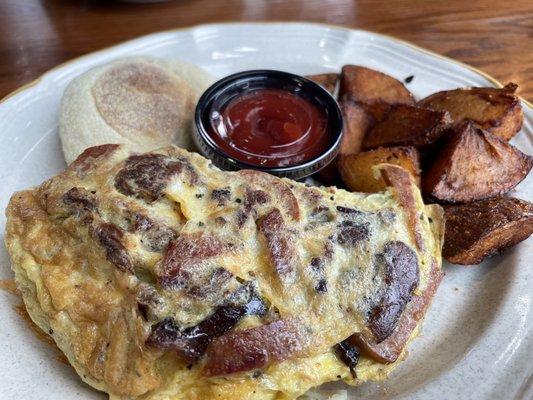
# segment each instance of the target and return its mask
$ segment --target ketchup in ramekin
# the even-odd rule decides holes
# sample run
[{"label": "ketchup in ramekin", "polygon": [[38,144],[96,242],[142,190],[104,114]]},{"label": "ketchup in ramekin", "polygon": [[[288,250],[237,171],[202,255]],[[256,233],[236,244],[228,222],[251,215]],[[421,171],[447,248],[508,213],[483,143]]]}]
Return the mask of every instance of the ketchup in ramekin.
[{"label": "ketchup in ramekin", "polygon": [[328,92],[314,82],[299,76],[279,71],[261,71],[245,71],[232,75],[216,83],[206,91],[200,99],[196,109],[195,120],[197,129],[195,133],[195,142],[205,156],[211,159],[218,166],[224,169],[256,169],[282,176],[298,179],[314,173],[328,164],[337,154],[342,132],[342,118],[337,103]]}]

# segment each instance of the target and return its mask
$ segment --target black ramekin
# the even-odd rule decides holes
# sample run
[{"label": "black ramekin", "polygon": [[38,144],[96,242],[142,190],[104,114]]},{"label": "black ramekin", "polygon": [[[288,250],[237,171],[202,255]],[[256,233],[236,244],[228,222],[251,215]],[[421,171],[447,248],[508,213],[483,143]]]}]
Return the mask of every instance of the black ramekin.
[{"label": "black ramekin", "polygon": [[[196,128],[193,133],[195,144],[204,156],[210,159],[218,167],[226,170],[253,169],[293,179],[301,179],[318,171],[333,161],[339,151],[342,134],[343,124],[341,112],[336,101],[326,90],[316,83],[303,77],[282,71],[270,70],[252,70],[233,74],[218,81],[208,88],[199,99],[195,112],[195,122]],[[329,147],[320,156],[299,164],[283,167],[267,167],[246,163],[229,156],[213,141],[209,134],[211,113],[216,110],[220,111],[225,105],[235,97],[251,91],[265,88],[287,90],[311,102],[325,111],[327,116],[327,134],[331,138]]]}]

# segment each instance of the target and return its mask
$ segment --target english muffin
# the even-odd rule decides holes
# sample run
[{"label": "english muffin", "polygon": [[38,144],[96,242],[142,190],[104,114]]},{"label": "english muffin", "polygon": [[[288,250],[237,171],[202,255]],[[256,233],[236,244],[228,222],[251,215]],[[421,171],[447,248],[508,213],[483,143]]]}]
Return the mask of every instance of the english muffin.
[{"label": "english muffin", "polygon": [[126,144],[131,150],[143,152],[172,144],[189,149],[193,148],[191,133],[194,110],[198,98],[214,79],[210,75],[198,67],[182,61],[150,58],[146,57],[137,57],[118,60],[92,69],[76,78],[68,85],[61,103],[59,123],[59,132],[66,161],[70,163],[87,148],[97,145],[112,143]]}]

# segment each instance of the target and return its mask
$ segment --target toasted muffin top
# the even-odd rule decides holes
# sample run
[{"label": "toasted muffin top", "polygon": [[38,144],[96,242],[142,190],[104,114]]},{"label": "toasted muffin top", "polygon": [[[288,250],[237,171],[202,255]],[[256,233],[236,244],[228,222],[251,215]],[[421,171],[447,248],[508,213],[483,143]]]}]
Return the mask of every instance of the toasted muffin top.
[{"label": "toasted muffin top", "polygon": [[213,78],[199,67],[182,61],[161,59],[146,57],[133,57],[118,60],[93,68],[72,80],[66,89],[61,104],[59,119],[59,132],[66,161],[70,163],[87,148],[108,143],[119,143],[127,145],[132,151],[145,152],[173,144],[190,150],[194,148],[191,132],[193,125],[193,114],[198,99],[205,89],[213,82]]}]

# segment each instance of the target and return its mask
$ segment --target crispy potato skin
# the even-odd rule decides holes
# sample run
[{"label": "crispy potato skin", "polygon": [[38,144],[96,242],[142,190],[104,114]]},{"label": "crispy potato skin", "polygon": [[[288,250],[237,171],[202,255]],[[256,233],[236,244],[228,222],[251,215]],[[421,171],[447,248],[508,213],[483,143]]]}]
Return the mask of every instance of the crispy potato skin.
[{"label": "crispy potato skin", "polygon": [[320,85],[327,90],[330,94],[334,94],[339,78],[339,74],[335,73],[326,73],[322,74],[319,74],[306,76],[306,78],[311,80]]},{"label": "crispy potato skin", "polygon": [[361,66],[351,65],[345,65],[342,69],[339,88],[339,101],[350,100],[356,103],[376,121],[380,121],[388,112],[392,104],[415,104],[415,99],[411,92],[398,80],[384,73]]},{"label": "crispy potato skin", "polygon": [[444,148],[428,171],[423,174],[422,181],[422,187],[425,194],[443,202],[456,203],[463,203],[501,195],[512,189],[526,177],[533,165],[533,158],[523,153],[503,140],[475,126],[472,122],[467,121],[451,129],[444,144]]},{"label": "crispy potato skin", "polygon": [[374,119],[365,110],[360,104],[350,100],[345,100],[340,102],[340,106],[344,122],[344,132],[340,147],[339,156],[331,163],[319,172],[318,175],[324,183],[331,185],[336,185],[340,183],[339,168],[338,164],[343,155],[359,153],[361,150],[361,144],[366,134],[374,123]]},{"label": "crispy potato skin", "polygon": [[408,89],[398,80],[384,73],[375,70],[360,66],[352,65],[345,65],[342,69],[340,80],[339,99],[345,99],[349,98],[356,101],[368,103],[376,103],[380,102],[388,104],[414,104],[414,97]]},{"label": "crispy potato skin", "polygon": [[373,119],[365,110],[361,105],[353,101],[347,100],[341,102],[340,106],[344,120],[344,133],[341,145],[340,154],[345,155],[359,153],[361,150],[362,143],[365,136],[374,123]]},{"label": "crispy potato skin", "polygon": [[420,170],[419,155],[417,149],[413,147],[397,147],[381,148],[355,154],[341,155],[338,164],[339,169],[342,178],[347,188],[352,191],[373,193],[385,190],[387,186],[382,177],[376,179],[373,168],[376,165],[386,163],[400,166],[410,172],[413,176],[417,185],[420,186]]},{"label": "crispy potato skin", "polygon": [[398,104],[391,107],[389,112],[365,137],[362,144],[363,150],[373,149],[382,146],[413,146],[419,148],[426,148],[433,143],[442,135],[444,128],[448,125],[451,120],[447,112],[435,111],[414,106],[401,104]]},{"label": "crispy potato skin", "polygon": [[454,123],[466,120],[472,120],[489,132],[505,140],[509,140],[519,132],[523,123],[523,113],[519,99],[515,93],[517,85],[509,84],[505,87],[500,89],[496,88],[467,88],[438,92],[419,101],[418,105],[440,111],[448,111]]},{"label": "crispy potato skin", "polygon": [[513,246],[529,237],[533,232],[533,204],[516,198],[498,197],[466,204],[445,206],[445,214],[446,222],[443,255],[450,263],[468,265],[479,264],[485,258],[496,254],[509,247]]},{"label": "crispy potato skin", "polygon": [[[341,144],[340,155],[360,153],[364,137],[377,122],[382,120],[394,104],[415,104],[415,98],[406,87],[398,80],[381,72],[360,66],[352,65],[345,65],[341,71],[338,97],[344,120],[344,136]],[[324,183],[332,185],[340,183],[338,167],[337,165],[340,161],[340,157],[317,174]],[[307,77],[324,86],[332,93],[329,88],[334,87],[338,77],[334,74],[311,75]]]}]

